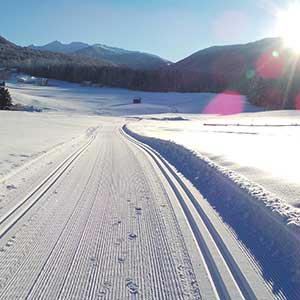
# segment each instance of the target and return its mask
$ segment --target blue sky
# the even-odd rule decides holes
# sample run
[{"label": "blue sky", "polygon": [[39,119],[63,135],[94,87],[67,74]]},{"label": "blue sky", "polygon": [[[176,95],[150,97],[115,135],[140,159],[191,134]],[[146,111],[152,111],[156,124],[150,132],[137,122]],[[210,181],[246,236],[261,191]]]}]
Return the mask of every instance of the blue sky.
[{"label": "blue sky", "polygon": [[243,43],[269,36],[275,36],[275,19],[272,7],[281,5],[283,8],[288,1],[248,0],[239,1],[231,0],[223,1],[207,0],[79,0],[17,0],[13,1],[1,1],[0,34],[15,43],[24,46],[33,43],[39,45],[55,40],[59,40],[63,42],[80,41],[91,43],[99,43],[157,54],[174,61],[181,59],[203,48],[215,45]]}]

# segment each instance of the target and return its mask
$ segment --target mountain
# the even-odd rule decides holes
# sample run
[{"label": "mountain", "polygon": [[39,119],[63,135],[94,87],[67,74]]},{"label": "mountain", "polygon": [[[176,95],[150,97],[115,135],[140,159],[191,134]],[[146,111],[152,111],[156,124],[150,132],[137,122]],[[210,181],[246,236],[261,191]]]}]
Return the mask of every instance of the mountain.
[{"label": "mountain", "polygon": [[[0,66],[14,66],[32,75],[74,82],[89,81],[107,86],[150,91],[203,92],[211,92],[220,93],[232,92],[246,95],[253,104],[274,109],[300,109],[300,60],[291,50],[284,48],[281,38],[269,38],[243,45],[215,46],[199,51],[188,57],[174,64],[153,55],[111,47],[99,44],[82,48],[68,54],[43,50],[38,50],[18,46],[0,37]],[[55,42],[56,49],[59,43]]]},{"label": "mountain", "polygon": [[89,47],[89,45],[85,43],[77,42],[73,42],[68,44],[64,44],[58,41],[54,41],[52,42],[47,44],[43,46],[38,46],[32,45],[28,46],[29,48],[37,50],[45,51],[58,52],[67,54],[68,53],[73,53],[84,48]]},{"label": "mountain", "polygon": [[300,99],[299,95],[300,89],[298,82],[300,81],[300,61],[297,56],[292,50],[285,47],[281,38],[267,38],[257,41],[241,45],[219,46],[215,46],[199,51],[184,59],[168,67],[168,69],[182,73],[187,71],[199,72],[220,80],[226,89],[233,90],[242,94],[247,95],[249,100],[253,103],[267,108],[278,109],[286,108],[293,109],[300,106]]},{"label": "mountain", "polygon": [[135,51],[131,51],[119,48],[111,47],[105,45],[98,44],[85,48],[81,49],[76,52],[96,59],[104,59],[111,62],[115,63],[115,64],[127,66],[134,69],[159,69],[166,66],[170,64],[171,62],[164,59],[158,56],[146,53]]},{"label": "mountain", "polygon": [[245,74],[249,70],[256,70],[256,64],[260,56],[269,51],[280,51],[282,48],[282,40],[279,38],[267,38],[255,42],[244,44],[224,46],[215,46],[201,50],[174,64],[170,66],[171,69],[204,72],[226,77],[227,79],[236,80]]},{"label": "mountain", "polygon": [[0,46],[3,46],[16,47],[16,45],[4,38],[5,37],[0,36]]},{"label": "mountain", "polygon": [[31,65],[48,65],[48,66],[60,64],[65,65],[79,65],[102,66],[108,66],[112,67],[116,65],[109,62],[102,60],[97,60],[84,56],[77,54],[67,54],[55,52],[47,51],[36,50],[28,47],[24,47],[18,46],[12,43],[4,38],[0,36],[0,66],[12,66],[21,67]]},{"label": "mountain", "polygon": [[155,55],[136,51],[132,51],[100,44],[90,45],[84,43],[78,42],[73,42],[69,44],[65,44],[55,41],[43,46],[36,46],[32,45],[28,46],[32,49],[45,50],[55,52],[66,53],[70,53],[83,55],[95,59],[104,60],[120,66],[126,66],[133,69],[143,69],[147,70],[158,69],[168,66],[171,62],[160,57]]}]

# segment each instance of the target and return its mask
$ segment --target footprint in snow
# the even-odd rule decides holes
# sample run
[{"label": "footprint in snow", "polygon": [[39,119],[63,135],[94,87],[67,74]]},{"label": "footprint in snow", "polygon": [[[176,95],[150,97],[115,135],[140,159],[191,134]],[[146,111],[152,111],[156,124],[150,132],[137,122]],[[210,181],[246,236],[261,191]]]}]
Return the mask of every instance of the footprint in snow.
[{"label": "footprint in snow", "polygon": [[136,212],[137,215],[141,215],[142,213],[142,208],[141,207],[137,207],[135,208]]},{"label": "footprint in snow", "polygon": [[96,257],[91,257],[90,260],[93,267],[97,267],[98,264],[97,259]]},{"label": "footprint in snow", "polygon": [[101,290],[102,291],[98,292],[98,298],[102,298],[106,296],[107,293],[108,295],[109,291],[109,290],[111,286],[111,282],[107,281],[105,281],[103,285],[102,283]]},{"label": "footprint in snow", "polygon": [[125,258],[123,257],[118,257],[118,262],[120,263],[124,263],[125,262]]},{"label": "footprint in snow", "polygon": [[10,247],[14,245],[13,244],[12,241],[8,241],[6,244],[6,247]]},{"label": "footprint in snow", "polygon": [[5,187],[9,190],[17,189],[17,187],[15,185],[11,184],[9,185],[8,185]]},{"label": "footprint in snow", "polygon": [[127,278],[126,281],[126,286],[130,293],[133,294],[138,294],[138,285],[135,283],[134,283],[133,279],[129,278]]},{"label": "footprint in snow", "polygon": [[137,238],[137,234],[133,233],[130,233],[129,236],[130,241],[131,240],[135,240]]},{"label": "footprint in snow", "polygon": [[117,226],[121,224],[121,221],[119,219],[118,221],[113,223],[113,226]]}]

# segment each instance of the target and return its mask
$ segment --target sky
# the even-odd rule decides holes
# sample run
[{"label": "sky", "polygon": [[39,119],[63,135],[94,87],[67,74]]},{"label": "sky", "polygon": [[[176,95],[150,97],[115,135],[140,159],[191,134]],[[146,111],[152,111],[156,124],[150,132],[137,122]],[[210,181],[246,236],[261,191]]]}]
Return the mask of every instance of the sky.
[{"label": "sky", "polygon": [[153,53],[175,62],[186,57],[199,50],[215,45],[245,43],[267,37],[276,36],[275,24],[274,7],[286,7],[288,0],[277,1],[261,0],[244,0],[240,1],[230,0],[218,1],[212,0],[60,0],[1,0],[0,35],[21,46],[26,46],[30,44],[41,45],[56,40],[63,42],[81,41],[92,44],[99,43],[131,50],[136,50]]}]

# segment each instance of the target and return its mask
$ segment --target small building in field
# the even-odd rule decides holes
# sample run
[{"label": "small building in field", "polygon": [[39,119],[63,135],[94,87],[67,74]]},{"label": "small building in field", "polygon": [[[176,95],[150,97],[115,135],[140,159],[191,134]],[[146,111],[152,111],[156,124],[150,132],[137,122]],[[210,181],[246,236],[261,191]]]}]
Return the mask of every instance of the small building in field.
[{"label": "small building in field", "polygon": [[142,101],[141,97],[137,97],[133,98],[133,104],[140,104]]},{"label": "small building in field", "polygon": [[101,88],[105,87],[104,86],[103,84],[99,83],[94,83],[93,82],[92,87]]},{"label": "small building in field", "polygon": [[81,86],[85,87],[89,87],[92,86],[92,82],[90,81],[83,81],[81,84]]}]

